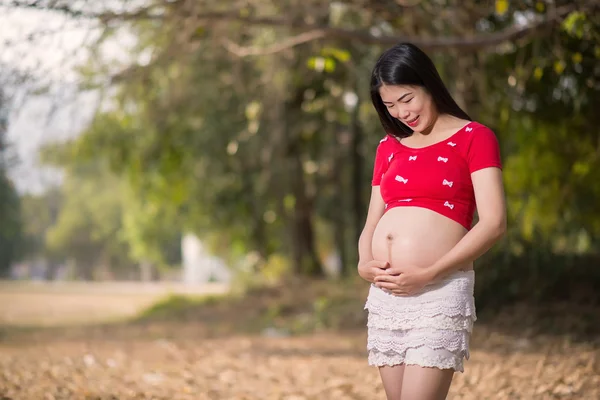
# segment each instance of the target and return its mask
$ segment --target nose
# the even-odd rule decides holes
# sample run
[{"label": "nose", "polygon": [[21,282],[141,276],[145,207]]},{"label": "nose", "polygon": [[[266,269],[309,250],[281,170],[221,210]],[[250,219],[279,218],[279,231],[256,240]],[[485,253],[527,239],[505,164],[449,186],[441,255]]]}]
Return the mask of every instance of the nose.
[{"label": "nose", "polygon": [[409,114],[410,114],[408,110],[401,110],[399,106],[398,108],[398,113],[399,117],[398,118],[406,120],[407,118],[408,120]]},{"label": "nose", "polygon": [[395,107],[388,109],[389,112],[392,117],[396,119],[400,119],[401,115],[403,114],[399,108],[400,107],[395,106]]},{"label": "nose", "polygon": [[392,117],[396,118],[397,119],[407,119],[409,115],[409,113],[407,110],[403,110],[398,106],[397,106],[392,109],[394,110],[389,110]]}]

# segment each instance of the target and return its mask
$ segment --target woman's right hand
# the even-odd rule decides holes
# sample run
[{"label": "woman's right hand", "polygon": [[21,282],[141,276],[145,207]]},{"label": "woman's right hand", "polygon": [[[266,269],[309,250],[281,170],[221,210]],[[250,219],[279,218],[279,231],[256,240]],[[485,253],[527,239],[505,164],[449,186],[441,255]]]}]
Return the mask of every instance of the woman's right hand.
[{"label": "woman's right hand", "polygon": [[390,267],[389,263],[385,261],[372,260],[368,262],[360,263],[359,262],[358,269],[359,276],[369,282],[374,283],[375,277],[380,275],[385,274],[385,270]]}]

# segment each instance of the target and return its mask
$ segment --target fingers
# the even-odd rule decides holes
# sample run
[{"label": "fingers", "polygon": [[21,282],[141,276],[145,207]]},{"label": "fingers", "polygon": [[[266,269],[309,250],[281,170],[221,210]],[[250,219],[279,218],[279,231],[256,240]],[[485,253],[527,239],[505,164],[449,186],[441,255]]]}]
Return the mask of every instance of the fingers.
[{"label": "fingers", "polygon": [[396,267],[391,267],[386,269],[386,273],[390,275],[399,275],[403,273],[403,272],[400,268]]},{"label": "fingers", "polygon": [[392,294],[396,296],[406,296],[410,295],[410,292],[406,291],[407,290],[402,289],[395,285],[383,282],[379,283],[377,283],[376,286],[388,293]]},{"label": "fingers", "polygon": [[377,280],[395,283],[397,285],[401,285],[405,283],[405,279],[403,275],[401,274],[397,275],[389,273],[387,270],[377,276]]},{"label": "fingers", "polygon": [[375,285],[379,288],[384,290],[394,295],[401,296],[407,296],[412,294],[413,290],[402,286],[396,283],[384,280],[382,278],[393,278],[391,277],[384,277],[382,276],[380,280],[376,278]]},{"label": "fingers", "polygon": [[375,285],[380,288],[392,291],[396,291],[405,292],[407,291],[403,288],[394,283],[389,282],[385,282],[379,281],[381,282],[376,282]]},{"label": "fingers", "polygon": [[390,275],[386,272],[383,272],[383,273],[377,276],[376,276],[375,280],[378,282],[386,282],[393,283],[396,287],[398,284],[397,279],[398,277],[394,275]]},{"label": "fingers", "polygon": [[386,276],[387,274],[384,270],[377,268],[374,273],[373,275],[375,280],[378,280],[379,277]]},{"label": "fingers", "polygon": [[399,289],[398,285],[388,282],[380,281],[376,280],[375,285],[380,288],[390,290],[390,291]]}]

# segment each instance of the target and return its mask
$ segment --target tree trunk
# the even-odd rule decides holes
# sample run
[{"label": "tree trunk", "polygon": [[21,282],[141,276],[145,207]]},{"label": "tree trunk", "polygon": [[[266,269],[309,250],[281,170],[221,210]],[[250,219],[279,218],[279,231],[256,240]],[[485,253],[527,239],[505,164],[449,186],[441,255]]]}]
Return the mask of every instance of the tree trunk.
[{"label": "tree trunk", "polygon": [[[357,248],[359,238],[363,229],[365,216],[367,207],[363,195],[363,190],[364,184],[362,171],[365,167],[365,162],[361,151],[364,141],[364,134],[361,128],[359,118],[359,108],[357,104],[352,113],[351,131],[350,163],[352,167],[351,192],[352,206],[351,212],[353,219],[353,245]],[[358,253],[354,250],[348,264],[343,266],[349,270],[349,274],[353,272],[358,261]]]},{"label": "tree trunk", "polygon": [[252,174],[249,172],[251,167],[243,159],[241,162],[241,167],[240,176],[242,180],[245,193],[252,193],[251,198],[246,203],[247,210],[250,215],[252,215],[251,234],[250,240],[253,242],[252,248],[256,250],[260,255],[262,259],[266,259],[268,256],[266,232],[266,228],[262,209],[259,203],[261,201],[262,197],[261,193],[257,193],[256,187],[252,181]]},{"label": "tree trunk", "polygon": [[78,261],[76,265],[77,271],[77,275],[80,280],[89,281],[93,281],[94,279],[94,268],[93,263],[92,263],[88,261]]},{"label": "tree trunk", "polygon": [[[256,156],[256,154],[252,154],[252,157],[248,159],[243,156],[239,156],[239,163],[235,165],[240,167],[238,172],[241,178],[244,189],[244,193],[251,193],[251,198],[246,203],[247,211],[252,217],[252,224],[250,227],[252,248],[258,252],[263,260],[268,257],[266,226],[264,219],[263,208],[261,204],[264,195],[260,191],[254,181],[260,174],[259,170],[264,167],[261,163],[261,158]],[[232,71],[236,78],[238,85],[234,85],[233,89],[240,98],[250,97],[255,84],[252,80],[252,75],[244,68],[245,64],[244,59],[238,58],[234,62]],[[239,40],[244,40],[240,36]]]},{"label": "tree trunk", "polygon": [[306,185],[300,155],[297,150],[292,154],[293,160],[293,170],[292,189],[295,200],[292,229],[294,270],[296,274],[310,276],[323,276],[323,270],[315,249],[314,242],[314,231],[312,219],[313,215],[313,203],[306,193]]},{"label": "tree trunk", "polygon": [[139,263],[140,281],[144,282],[148,282],[157,281],[159,277],[158,271],[155,265],[151,261],[147,260],[143,260]]},{"label": "tree trunk", "polygon": [[[288,231],[292,256],[294,274],[308,276],[323,276],[324,272],[318,257],[314,243],[314,228],[312,219],[314,212],[314,203],[307,193],[307,187],[302,164],[302,140],[299,133],[292,130],[296,125],[291,122],[290,117],[298,114],[303,100],[305,87],[296,87],[293,94],[283,107],[276,105],[280,124],[279,138],[283,156],[281,160],[285,178],[284,193],[292,193],[294,200],[294,205],[288,214],[291,221]],[[280,92],[282,98],[287,98],[286,94],[290,86],[290,79],[287,75],[278,82],[277,88]],[[292,62],[280,59],[282,65],[287,70],[295,68]]]},{"label": "tree trunk", "polygon": [[[347,230],[346,217],[347,208],[346,202],[343,167],[346,161],[345,152],[340,150],[334,153],[335,160],[333,164],[333,183],[336,187],[333,214],[334,241],[336,249],[339,253],[341,265],[341,275],[349,275],[349,268],[347,240],[346,234]],[[334,147],[339,149],[344,143],[343,137],[344,133],[341,127],[338,127]]]},{"label": "tree trunk", "polygon": [[60,265],[57,261],[53,260],[48,260],[46,269],[45,274],[45,280],[50,281],[54,281],[56,277],[56,275]]}]

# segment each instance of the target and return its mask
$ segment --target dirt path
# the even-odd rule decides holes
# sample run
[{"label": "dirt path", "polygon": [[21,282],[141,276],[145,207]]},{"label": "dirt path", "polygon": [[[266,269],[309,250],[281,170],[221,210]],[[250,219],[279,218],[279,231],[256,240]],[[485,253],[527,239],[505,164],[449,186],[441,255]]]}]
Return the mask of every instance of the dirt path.
[{"label": "dirt path", "polygon": [[[96,331],[86,336],[83,331],[64,339],[53,337],[3,341],[0,345],[0,392],[4,399],[138,399],[317,400],[384,399],[377,371],[366,364],[363,334],[324,334],[301,337],[264,337],[236,336],[221,338],[204,338],[201,330],[191,326],[122,329],[112,335],[110,331]],[[600,350],[590,345],[579,345],[550,339],[516,342],[504,337],[487,334],[483,328],[474,338],[472,355],[466,366],[466,374],[456,374],[448,399],[600,399]]]},{"label": "dirt path", "polygon": [[[1,328],[9,322],[21,325],[34,320],[42,325],[72,323],[82,318],[91,321],[119,318],[136,313],[164,292],[157,290],[92,286],[83,290],[71,286],[58,290],[25,290],[14,287],[0,293],[0,400],[123,400],[127,399],[194,400],[385,400],[376,368],[367,366],[364,330],[326,333],[289,337],[218,334],[218,327],[226,316],[216,307],[209,327],[198,321],[208,321],[203,314],[192,314],[191,323],[160,322],[98,326],[75,326],[68,328]],[[456,374],[448,399],[498,399],[600,399],[600,338],[574,343],[568,335],[546,336],[500,334],[504,326],[522,324],[528,314],[513,314],[491,327],[478,320],[472,340],[471,359],[465,364],[465,374]],[[238,320],[242,317],[237,310],[226,318]],[[559,315],[576,316],[576,313],[562,310]]]},{"label": "dirt path", "polygon": [[199,286],[189,286],[173,283],[99,282],[15,282],[0,281],[0,325],[20,325],[53,326],[65,324],[76,324],[100,322],[131,317],[168,295],[173,294],[195,295],[218,294],[227,292],[227,287],[219,284],[210,284]]}]

